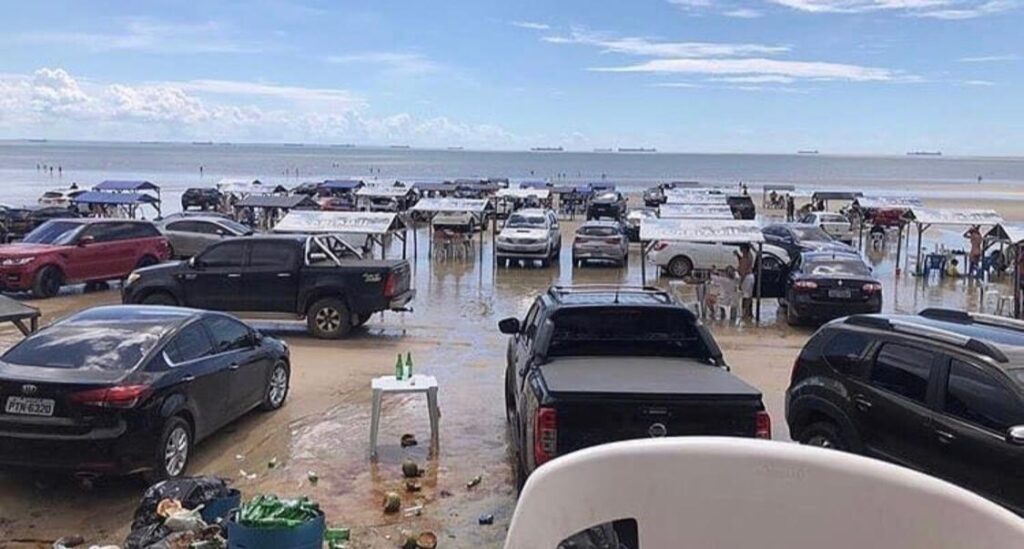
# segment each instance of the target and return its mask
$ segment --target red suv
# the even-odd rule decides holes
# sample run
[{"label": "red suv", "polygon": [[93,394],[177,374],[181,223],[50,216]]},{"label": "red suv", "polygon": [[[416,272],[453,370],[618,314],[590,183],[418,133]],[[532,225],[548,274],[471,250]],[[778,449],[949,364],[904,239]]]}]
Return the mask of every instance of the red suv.
[{"label": "red suv", "polygon": [[155,264],[170,258],[168,240],[148,221],[101,219],[60,219],[47,222],[31,232],[20,242],[0,246],[0,291],[31,291],[36,298],[52,297],[66,284],[97,282],[124,278],[135,269]]}]

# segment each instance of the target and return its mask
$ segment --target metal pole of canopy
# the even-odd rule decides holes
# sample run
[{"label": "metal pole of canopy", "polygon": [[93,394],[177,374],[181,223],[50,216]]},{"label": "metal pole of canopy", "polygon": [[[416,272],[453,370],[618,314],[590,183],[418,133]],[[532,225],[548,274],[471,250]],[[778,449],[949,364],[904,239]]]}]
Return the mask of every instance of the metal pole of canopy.
[{"label": "metal pole of canopy", "polygon": [[757,276],[756,285],[756,302],[755,319],[756,323],[760,323],[761,313],[761,304],[763,269],[763,243],[759,241],[758,246]]},{"label": "metal pole of canopy", "polygon": [[863,230],[865,221],[864,217],[858,216],[860,220],[858,224],[859,225],[858,244],[858,249],[863,251]]},{"label": "metal pole of canopy", "polygon": [[646,286],[646,268],[647,248],[646,243],[642,240],[640,240],[641,254],[640,253],[641,271],[641,287]]},{"label": "metal pole of canopy", "polygon": [[433,259],[432,248],[434,241],[433,230],[433,222],[436,212],[429,212],[428,219],[427,218],[428,224],[428,258]]},{"label": "metal pole of canopy", "polygon": [[897,249],[895,267],[895,275],[898,277],[901,273],[901,263],[900,265],[903,240],[903,231],[904,225],[902,221],[898,223],[898,228]]},{"label": "metal pole of canopy", "polygon": [[[492,260],[495,267],[497,266],[497,261],[496,238],[497,228],[498,208],[496,203],[493,213],[492,220],[491,236],[492,252]],[[496,268],[492,269],[492,273],[496,273]]]},{"label": "metal pole of canopy", "polygon": [[922,257],[922,237],[924,230],[922,223],[917,223],[917,253],[915,271],[919,277],[923,274],[921,261]]},{"label": "metal pole of canopy", "polygon": [[1021,301],[1021,278],[1022,274],[1020,271],[1021,262],[1020,261],[1021,246],[1016,243],[1013,247],[1015,251],[1014,256],[1014,274],[1013,281],[1014,303],[1014,318],[1019,319],[1021,318],[1021,310],[1022,306]]},{"label": "metal pole of canopy", "polygon": [[[484,247],[484,231],[485,229],[483,215],[481,212],[478,219],[479,235],[479,254],[482,262]],[[477,217],[475,214],[473,217]]]}]

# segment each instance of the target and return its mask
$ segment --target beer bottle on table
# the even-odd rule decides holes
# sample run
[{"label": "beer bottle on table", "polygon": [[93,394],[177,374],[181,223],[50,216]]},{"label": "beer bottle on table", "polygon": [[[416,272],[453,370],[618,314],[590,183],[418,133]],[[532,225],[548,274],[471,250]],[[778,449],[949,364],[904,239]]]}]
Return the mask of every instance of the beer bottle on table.
[{"label": "beer bottle on table", "polygon": [[403,378],[403,373],[404,373],[403,369],[402,358],[400,353],[398,353],[395,368],[395,374],[396,380],[401,381]]}]

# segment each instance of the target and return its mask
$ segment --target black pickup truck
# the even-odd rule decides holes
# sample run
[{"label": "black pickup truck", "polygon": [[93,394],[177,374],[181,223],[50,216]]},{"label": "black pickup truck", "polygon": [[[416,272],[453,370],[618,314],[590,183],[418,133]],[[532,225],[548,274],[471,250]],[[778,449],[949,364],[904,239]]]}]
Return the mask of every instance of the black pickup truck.
[{"label": "black pickup truck", "polygon": [[712,335],[693,313],[660,289],[607,286],[554,287],[536,299],[523,321],[512,317],[499,322],[501,332],[510,335],[506,374],[506,413],[511,426],[519,487],[534,469],[548,460],[585,447],[634,438],[703,435],[771,438],[771,423],[763,405],[760,391],[731,374]]},{"label": "black pickup truck", "polygon": [[136,270],[128,276],[123,288],[122,301],[127,304],[178,305],[203,309],[249,313],[275,313],[306,319],[311,334],[319,338],[334,339],[346,336],[352,327],[364,324],[374,313],[387,310],[404,311],[416,292],[410,288],[410,265],[404,260],[366,260],[340,238],[334,236],[278,235],[227,239],[210,247],[187,262],[173,262]]}]

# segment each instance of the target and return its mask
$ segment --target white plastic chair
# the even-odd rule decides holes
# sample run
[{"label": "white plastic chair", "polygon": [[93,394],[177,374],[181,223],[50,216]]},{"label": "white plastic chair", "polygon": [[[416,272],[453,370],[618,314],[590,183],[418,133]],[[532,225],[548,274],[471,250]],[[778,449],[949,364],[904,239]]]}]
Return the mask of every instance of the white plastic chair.
[{"label": "white plastic chair", "polygon": [[541,466],[527,481],[514,514],[506,541],[505,549],[555,549],[560,542],[583,530],[620,519],[637,520],[640,549],[692,548],[697,549],[964,549],[1006,549],[1024,546],[1024,521],[1003,508],[949,483],[898,466],[850,454],[788,443],[743,439],[690,437],[628,441],[577,451]]}]

